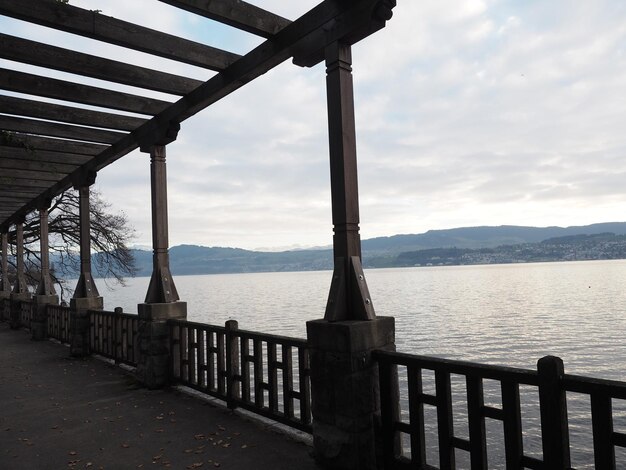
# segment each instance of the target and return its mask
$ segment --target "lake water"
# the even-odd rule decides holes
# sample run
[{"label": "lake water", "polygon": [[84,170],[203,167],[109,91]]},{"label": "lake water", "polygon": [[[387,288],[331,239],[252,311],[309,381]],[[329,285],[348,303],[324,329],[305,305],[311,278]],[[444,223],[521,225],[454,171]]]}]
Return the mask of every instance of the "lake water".
[{"label": "lake water", "polygon": [[[381,269],[366,271],[366,277],[377,315],[396,317],[397,347],[398,351],[524,367],[535,367],[537,359],[548,354],[562,356],[568,372],[626,381],[626,260],[554,263]],[[219,324],[229,319],[237,319],[241,328],[305,338],[305,321],[323,317],[331,276],[329,271],[311,272],[174,276],[180,298],[188,303],[188,320]],[[97,281],[108,311],[119,305],[127,312],[134,313],[145,296],[149,277],[129,279],[127,287],[109,291],[101,281]]]},{"label": "lake water", "polygon": [[[564,359],[566,372],[626,381],[626,260],[554,263],[385,269],[365,271],[376,314],[396,317],[396,343],[398,351],[534,369],[538,358],[550,354]],[[187,301],[189,320],[218,324],[230,319],[239,320],[239,328],[305,338],[306,320],[322,318],[332,272],[315,272],[174,276],[181,299]],[[589,408],[587,397],[568,395],[573,462],[576,468],[592,468]],[[130,279],[128,287],[109,292],[100,281],[99,287],[108,311],[120,305],[128,312],[136,312],[136,305],[145,295],[149,278]],[[524,411],[525,447],[541,455],[537,429],[538,407],[530,403]],[[626,414],[621,403],[614,403],[617,429],[626,424]],[[497,390],[486,385],[487,401],[492,394],[497,402]],[[489,462],[497,462],[503,457],[495,452]]]}]

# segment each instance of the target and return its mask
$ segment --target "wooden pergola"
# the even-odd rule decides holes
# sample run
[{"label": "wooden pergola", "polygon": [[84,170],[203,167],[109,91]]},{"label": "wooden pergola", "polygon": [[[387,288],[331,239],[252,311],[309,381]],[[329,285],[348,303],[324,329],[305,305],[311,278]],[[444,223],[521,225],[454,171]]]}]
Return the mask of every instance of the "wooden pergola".
[{"label": "wooden pergola", "polygon": [[[177,101],[171,102],[14,70],[0,68],[0,89],[33,96],[27,99],[0,94],[0,227],[13,224],[27,213],[74,185],[86,174],[96,172],[139,147],[148,147],[159,141],[173,140],[180,123],[290,58],[299,66],[312,66],[323,60],[325,47],[336,41],[349,45],[383,27],[395,2],[375,0],[326,0],[294,22],[240,0],[160,0],[166,3],[267,39],[263,43],[243,56],[53,0],[0,0],[0,14],[111,44],[211,70],[217,72],[206,82],[58,47],[0,33],[0,57],[12,61],[179,96]],[[62,105],[39,101],[37,96],[68,102]],[[86,110],[81,104],[107,109],[102,111]],[[144,116],[135,117],[118,111]]]},{"label": "wooden pergola", "polygon": [[[0,0],[0,14],[69,33],[214,71],[214,75],[203,81],[0,33],[0,58],[33,66],[109,82],[111,88],[88,85],[82,79],[71,81],[0,68],[0,95],[0,234],[2,238],[2,276],[0,280],[0,298],[10,298],[12,326],[18,327],[20,303],[31,301],[24,277],[23,222],[29,212],[39,211],[41,235],[41,280],[33,299],[31,327],[34,339],[44,339],[47,329],[47,305],[58,303],[48,268],[48,210],[52,199],[73,186],[79,193],[81,274],[71,300],[70,353],[78,357],[89,354],[90,311],[102,310],[103,303],[91,274],[89,190],[99,170],[137,149],[150,154],[153,253],[153,271],[145,301],[138,305],[139,358],[136,372],[141,382],[154,389],[167,384],[169,371],[167,321],[187,319],[186,302],[180,302],[169,268],[166,160],[166,146],[176,139],[182,122],[290,58],[297,66],[310,67],[325,60],[328,118],[334,257],[334,270],[324,319],[307,322],[307,342],[312,360],[311,385],[314,394],[338,393],[337,399],[313,399],[314,434],[316,458],[330,468],[365,469],[375,464],[373,417],[378,408],[375,366],[370,357],[375,348],[394,349],[394,318],[376,317],[361,264],[361,255],[351,45],[382,28],[391,17],[396,0],[325,0],[293,22],[240,0],[159,0],[265,39],[262,43],[242,56],[54,0]],[[7,234],[15,226],[17,278],[9,289],[7,265]],[[114,90],[120,84],[180,97],[174,102]]]}]

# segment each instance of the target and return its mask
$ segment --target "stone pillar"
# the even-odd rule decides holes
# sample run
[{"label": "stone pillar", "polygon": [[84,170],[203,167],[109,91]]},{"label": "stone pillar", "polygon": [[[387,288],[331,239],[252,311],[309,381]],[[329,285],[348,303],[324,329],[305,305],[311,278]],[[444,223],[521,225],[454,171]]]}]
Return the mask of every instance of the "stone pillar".
[{"label": "stone pillar", "polygon": [[18,329],[21,324],[21,302],[31,300],[31,295],[28,288],[25,276],[24,261],[23,229],[24,219],[22,218],[16,225],[16,260],[17,268],[16,276],[12,291],[10,295],[11,304],[10,325],[11,329]]},{"label": "stone pillar", "polygon": [[91,271],[90,217],[89,194],[89,187],[95,183],[96,173],[91,173],[83,176],[74,185],[79,192],[80,245],[80,255],[81,265],[80,276],[72,298],[70,302],[71,311],[70,328],[70,355],[77,357],[82,357],[89,354],[89,310],[103,310],[103,299],[100,295],[94,282]]},{"label": "stone pillar", "polygon": [[11,289],[8,274],[8,229],[3,228],[1,231],[1,254],[0,269],[1,273],[0,284],[0,320],[8,320],[10,317],[10,311],[4,311],[5,304],[5,300],[10,299]]},{"label": "stone pillar", "polygon": [[47,338],[47,304],[58,305],[59,299],[56,294],[50,274],[49,257],[48,215],[48,211],[51,201],[46,199],[39,208],[40,224],[40,246],[41,272],[40,281],[33,299],[33,317],[31,323],[32,340],[41,340]]},{"label": "stone pillar", "polygon": [[310,350],[314,452],[316,460],[325,468],[352,470],[376,469],[380,446],[375,435],[380,422],[380,409],[378,369],[370,354],[375,349],[394,350],[394,319],[390,317],[376,317],[361,264],[361,244],[359,230],[359,216],[354,105],[350,46],[340,43],[333,43],[326,48],[328,117],[329,130],[334,260],[334,271],[324,319],[307,322],[307,337]]},{"label": "stone pillar", "polygon": [[165,144],[161,145],[155,144],[141,150],[150,152],[152,225],[153,257],[153,271],[144,303],[138,305],[139,321],[139,359],[137,369],[138,379],[149,388],[153,389],[162,387],[168,384],[170,375],[169,366],[170,360],[168,319],[186,319],[187,314],[186,303],[180,301],[169,267],[166,158]]}]

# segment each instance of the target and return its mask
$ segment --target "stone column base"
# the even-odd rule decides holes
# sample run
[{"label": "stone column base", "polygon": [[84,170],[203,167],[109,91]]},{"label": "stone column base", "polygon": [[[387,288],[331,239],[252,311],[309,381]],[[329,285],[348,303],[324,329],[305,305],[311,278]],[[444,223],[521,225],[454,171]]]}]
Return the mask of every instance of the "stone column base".
[{"label": "stone column base", "polygon": [[379,317],[370,321],[350,321],[330,322],[322,320],[307,321],[307,337],[310,354],[314,455],[318,463],[325,468],[347,470],[371,470],[377,468],[377,454],[381,454],[375,431],[380,426],[380,407],[378,369],[370,354],[375,349],[395,350],[395,334],[394,317]]},{"label": "stone column base", "polygon": [[21,301],[26,301],[27,302],[31,300],[31,294],[27,292],[23,293],[13,293],[13,291],[10,295],[11,306],[10,319],[10,329],[19,329],[21,325]]},{"label": "stone column base", "polygon": [[70,355],[74,357],[83,357],[90,354],[89,339],[89,334],[90,326],[88,310],[103,310],[103,297],[80,297],[70,299],[70,306],[72,310],[70,317]]},{"label": "stone column base", "polygon": [[170,383],[170,352],[169,348],[170,342],[167,320],[172,319],[185,320],[187,316],[187,302],[174,302],[170,303],[138,304],[139,324],[138,330],[139,340],[139,356],[136,374],[139,381],[150,389],[162,388]]},{"label": "stone column base", "polygon": [[47,338],[47,327],[48,323],[47,312],[47,304],[58,305],[59,299],[57,295],[35,295],[33,298],[33,312],[31,324],[32,340],[42,340]]}]

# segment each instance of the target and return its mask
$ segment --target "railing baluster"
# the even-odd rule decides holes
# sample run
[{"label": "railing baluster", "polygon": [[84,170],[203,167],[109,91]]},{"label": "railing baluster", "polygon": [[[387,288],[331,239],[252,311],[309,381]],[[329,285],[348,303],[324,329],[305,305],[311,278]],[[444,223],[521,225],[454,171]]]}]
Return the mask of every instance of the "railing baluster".
[{"label": "railing baluster", "polygon": [[226,375],[225,338],[225,333],[221,332],[216,333],[217,339],[217,386],[218,392],[222,397],[226,398],[227,391],[226,386],[227,379]]},{"label": "railing baluster", "polygon": [[209,390],[214,391],[216,390],[216,371],[215,358],[216,352],[215,347],[216,341],[215,337],[216,333],[212,331],[207,332],[207,344],[208,342],[207,351],[207,386]]},{"label": "railing baluster", "polygon": [[607,394],[593,393],[591,397],[592,423],[595,465],[595,469],[612,470],[616,469],[615,451],[613,442],[613,427],[612,400]]},{"label": "railing baluster", "polygon": [[268,360],[267,358],[268,376],[269,400],[269,407],[272,412],[278,412],[278,389],[277,368],[276,363],[277,359],[276,350],[276,343],[267,341],[267,346]]},{"label": "railing baluster", "polygon": [[471,467],[472,470],[487,470],[487,453],[486,442],[485,419],[482,412],[484,404],[483,382],[481,377],[467,375],[466,378],[468,417],[470,445]]},{"label": "railing baluster", "polygon": [[384,468],[391,469],[395,468],[395,462],[396,454],[395,449],[396,433],[394,429],[394,413],[393,404],[395,399],[394,394],[393,383],[394,375],[392,370],[394,366],[389,362],[385,361],[379,361],[378,367],[379,371],[380,391],[381,421],[381,436],[383,451]]},{"label": "railing baluster", "polygon": [[284,415],[289,418],[293,418],[294,414],[294,404],[292,390],[293,392],[293,374],[292,351],[292,347],[284,344],[282,346],[282,367],[283,375],[282,373],[283,387],[283,405]]},{"label": "railing baluster", "polygon": [[455,466],[455,453],[452,441],[453,439],[453,425],[452,406],[451,391],[450,374],[440,370],[436,370],[435,374],[437,405],[438,435],[440,463],[441,470],[452,470]]},{"label": "railing baluster", "polygon": [[263,380],[263,368],[262,345],[260,340],[255,338],[253,341],[254,351],[254,378],[255,400],[255,406],[258,408],[262,408],[264,405],[264,394],[262,386]]},{"label": "railing baluster", "polygon": [[242,336],[240,340],[241,348],[241,354],[240,358],[241,362],[241,386],[242,400],[246,402],[250,402],[251,398],[250,389],[250,370],[248,357],[250,353],[249,352],[249,341],[247,337]]},{"label": "railing baluster", "polygon": [[408,365],[407,370],[409,401],[409,416],[411,431],[411,461],[416,468],[424,468],[426,464],[425,440],[424,413],[423,401],[419,398],[423,391],[422,382],[422,370]]},{"label": "railing baluster", "polygon": [[507,381],[502,381],[501,385],[504,435],[506,466],[506,470],[515,470],[522,469],[523,446],[522,433],[521,414],[519,384]]},{"label": "railing baluster", "polygon": [[207,345],[206,336],[211,333],[204,330],[199,330],[197,334],[196,343],[197,341],[197,357],[198,379],[198,385],[203,388],[207,388],[207,378],[208,374],[207,367],[207,362],[206,358],[207,354]]},{"label": "railing baluster", "polygon": [[309,361],[308,350],[304,347],[298,347],[299,376],[300,402],[301,419],[303,423],[307,425],[311,423],[311,399],[309,365]]},{"label": "railing baluster", "polygon": [[540,359],[537,365],[539,380],[539,389],[542,435],[544,463],[547,469],[565,469],[570,467],[569,440],[567,413],[566,391],[561,387],[561,380],[564,374],[563,362],[560,358],[553,356],[547,356]]}]

